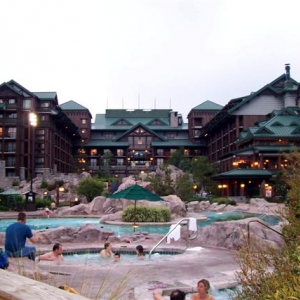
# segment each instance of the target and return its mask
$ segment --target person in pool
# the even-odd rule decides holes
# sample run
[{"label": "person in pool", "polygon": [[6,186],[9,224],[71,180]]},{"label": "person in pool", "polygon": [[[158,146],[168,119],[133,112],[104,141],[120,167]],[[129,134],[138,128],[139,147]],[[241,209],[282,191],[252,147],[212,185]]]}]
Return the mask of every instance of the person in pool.
[{"label": "person in pool", "polygon": [[53,251],[51,252],[46,253],[41,255],[36,258],[36,261],[42,261],[40,260],[51,261],[64,261],[64,258],[62,252],[63,251],[62,244],[58,243],[55,243],[53,246]]},{"label": "person in pool", "polygon": [[114,258],[113,256],[114,260],[112,261],[116,262],[119,262],[120,260],[120,253],[114,253]]},{"label": "person in pool", "polygon": [[204,279],[202,279],[198,282],[197,287],[198,293],[196,293],[191,296],[191,300],[215,300],[213,296],[209,295],[210,284],[208,280]]},{"label": "person in pool", "polygon": [[144,249],[142,245],[137,245],[136,248],[136,253],[139,259],[143,259],[145,258]]},{"label": "person in pool", "polygon": [[[175,290],[173,290],[170,295],[170,300],[185,300],[186,298],[186,293],[178,289]],[[162,300],[166,299],[157,291],[154,291],[153,294],[153,300]]]},{"label": "person in pool", "polygon": [[104,244],[104,248],[105,249],[101,250],[100,255],[102,258],[111,258],[113,256],[112,247],[111,243],[107,242]]}]

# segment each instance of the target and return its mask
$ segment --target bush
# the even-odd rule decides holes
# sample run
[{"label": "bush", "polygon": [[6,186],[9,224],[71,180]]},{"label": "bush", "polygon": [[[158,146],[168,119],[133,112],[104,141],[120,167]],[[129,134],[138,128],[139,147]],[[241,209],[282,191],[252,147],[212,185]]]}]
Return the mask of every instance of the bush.
[{"label": "bush", "polygon": [[223,204],[228,205],[234,205],[235,207],[236,203],[235,201],[228,198],[224,198],[220,197],[222,198],[215,198],[211,200],[211,203],[217,203],[219,205]]},{"label": "bush", "polygon": [[88,202],[90,202],[96,197],[101,195],[104,189],[104,183],[97,181],[99,180],[89,178],[83,179],[85,180],[80,181],[76,189],[76,191],[78,194],[79,195],[85,196]]},{"label": "bush", "polygon": [[35,202],[37,210],[39,208],[43,208],[50,207],[52,201],[47,199],[42,199],[38,197],[36,197]]},{"label": "bush", "polygon": [[134,205],[131,205],[126,207],[123,211],[122,216],[122,221],[127,222],[135,222],[133,221],[140,222],[169,222],[171,218],[171,214],[170,210],[166,207],[156,207],[142,206],[138,206],[134,207]]},{"label": "bush", "polygon": [[40,187],[40,188],[44,189],[48,188],[48,184],[46,180],[42,180]]}]

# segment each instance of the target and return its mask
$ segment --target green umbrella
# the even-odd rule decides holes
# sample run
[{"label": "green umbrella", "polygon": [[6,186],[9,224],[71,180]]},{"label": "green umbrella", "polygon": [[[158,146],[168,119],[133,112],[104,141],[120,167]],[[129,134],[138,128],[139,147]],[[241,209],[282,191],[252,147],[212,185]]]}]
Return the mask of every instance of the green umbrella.
[{"label": "green umbrella", "polygon": [[[136,184],[133,185],[125,189],[115,193],[109,196],[109,198],[115,199],[119,199],[134,200],[135,202],[134,207],[134,211],[136,211],[136,201],[140,200],[157,201],[164,201],[164,199],[144,188]],[[133,227],[135,232],[136,224],[136,216],[134,212],[134,223]]]}]

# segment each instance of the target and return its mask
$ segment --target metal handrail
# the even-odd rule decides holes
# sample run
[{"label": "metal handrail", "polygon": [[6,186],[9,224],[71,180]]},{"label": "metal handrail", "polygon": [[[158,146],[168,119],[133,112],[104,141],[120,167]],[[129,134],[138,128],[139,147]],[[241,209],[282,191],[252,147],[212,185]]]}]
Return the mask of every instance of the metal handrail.
[{"label": "metal handrail", "polygon": [[[164,241],[164,239],[170,235],[183,221],[188,221],[189,223],[190,218],[185,218],[180,220],[175,224],[175,225],[171,231],[170,231],[166,234],[164,236],[149,252],[149,259],[151,259],[151,255],[154,250]],[[194,239],[196,238],[198,234],[198,230],[197,229],[195,236],[190,237],[189,235],[188,239]]]},{"label": "metal handrail", "polygon": [[249,244],[250,240],[250,223],[255,222],[256,222],[264,226],[278,234],[282,236],[285,236],[282,233],[276,230],[262,222],[258,220],[252,220],[248,222],[247,226],[248,236],[247,234],[248,242]]}]

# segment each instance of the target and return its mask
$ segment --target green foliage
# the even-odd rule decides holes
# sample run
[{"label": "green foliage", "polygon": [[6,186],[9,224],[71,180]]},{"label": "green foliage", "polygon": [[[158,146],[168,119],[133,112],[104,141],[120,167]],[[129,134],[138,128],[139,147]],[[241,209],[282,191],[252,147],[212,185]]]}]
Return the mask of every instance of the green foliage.
[{"label": "green foliage", "polygon": [[109,150],[107,151],[106,151],[102,157],[103,167],[103,176],[107,178],[109,178],[111,176],[110,171],[110,162],[113,156],[112,152]]},{"label": "green foliage", "polygon": [[37,209],[42,208],[50,207],[52,201],[47,199],[42,199],[38,197],[36,197],[35,201],[36,207]]},{"label": "green foliage", "polygon": [[104,183],[98,181],[98,180],[90,178],[83,179],[85,180],[80,181],[76,189],[77,194],[80,195],[85,196],[88,202],[90,202],[97,196],[101,196],[102,193],[104,189]]},{"label": "green foliage", "polygon": [[218,203],[218,205],[222,204],[229,205],[236,205],[236,202],[233,200],[228,199],[230,198],[225,198],[219,197],[221,198],[213,198],[211,201],[211,203]]},{"label": "green foliage", "polygon": [[184,149],[185,148],[181,147],[180,148],[172,153],[167,162],[168,164],[173,165],[179,168],[179,166],[182,160],[185,158],[184,153]]},{"label": "green foliage", "polygon": [[168,165],[160,165],[160,169],[164,172],[165,176],[163,177],[159,176],[158,174],[152,175],[148,175],[146,179],[148,181],[150,181],[156,194],[160,195],[161,196],[165,196],[170,195],[175,193],[175,190],[173,181],[171,178],[171,171],[168,167]]},{"label": "green foliage", "polygon": [[176,184],[175,192],[178,197],[183,201],[187,202],[193,197],[194,193],[191,182],[189,173],[185,173],[181,176],[177,177]]},{"label": "green foliage", "polygon": [[18,186],[19,186],[19,181],[15,179],[14,181],[13,179],[12,185],[13,187]]},{"label": "green foliage", "polygon": [[122,213],[122,221],[127,222],[135,222],[133,221],[140,222],[169,222],[171,218],[171,213],[168,207],[157,207],[141,206],[137,205],[135,209],[134,205],[130,205],[125,208]]},{"label": "green foliage", "polygon": [[47,181],[43,179],[41,183],[40,188],[45,189],[49,186],[48,185]]},{"label": "green foliage", "polygon": [[300,226],[300,155],[295,149],[292,153],[285,155],[289,163],[289,167],[283,170],[282,182],[289,187],[287,194],[289,201],[284,210],[279,212],[282,218],[286,220],[283,225],[282,232],[285,243],[281,250],[269,246],[263,245],[255,239],[255,235],[251,236],[251,239],[244,244],[242,248],[236,251],[236,259],[240,266],[241,271],[237,273],[238,282],[242,286],[242,290],[237,292],[233,299],[238,300],[266,299],[273,300],[277,300],[300,299],[300,292],[299,288],[300,284],[300,240],[299,238]]},{"label": "green foliage", "polygon": [[50,183],[52,184],[48,183],[47,185],[47,189],[48,191],[52,191],[56,189],[56,184],[54,183]]}]

